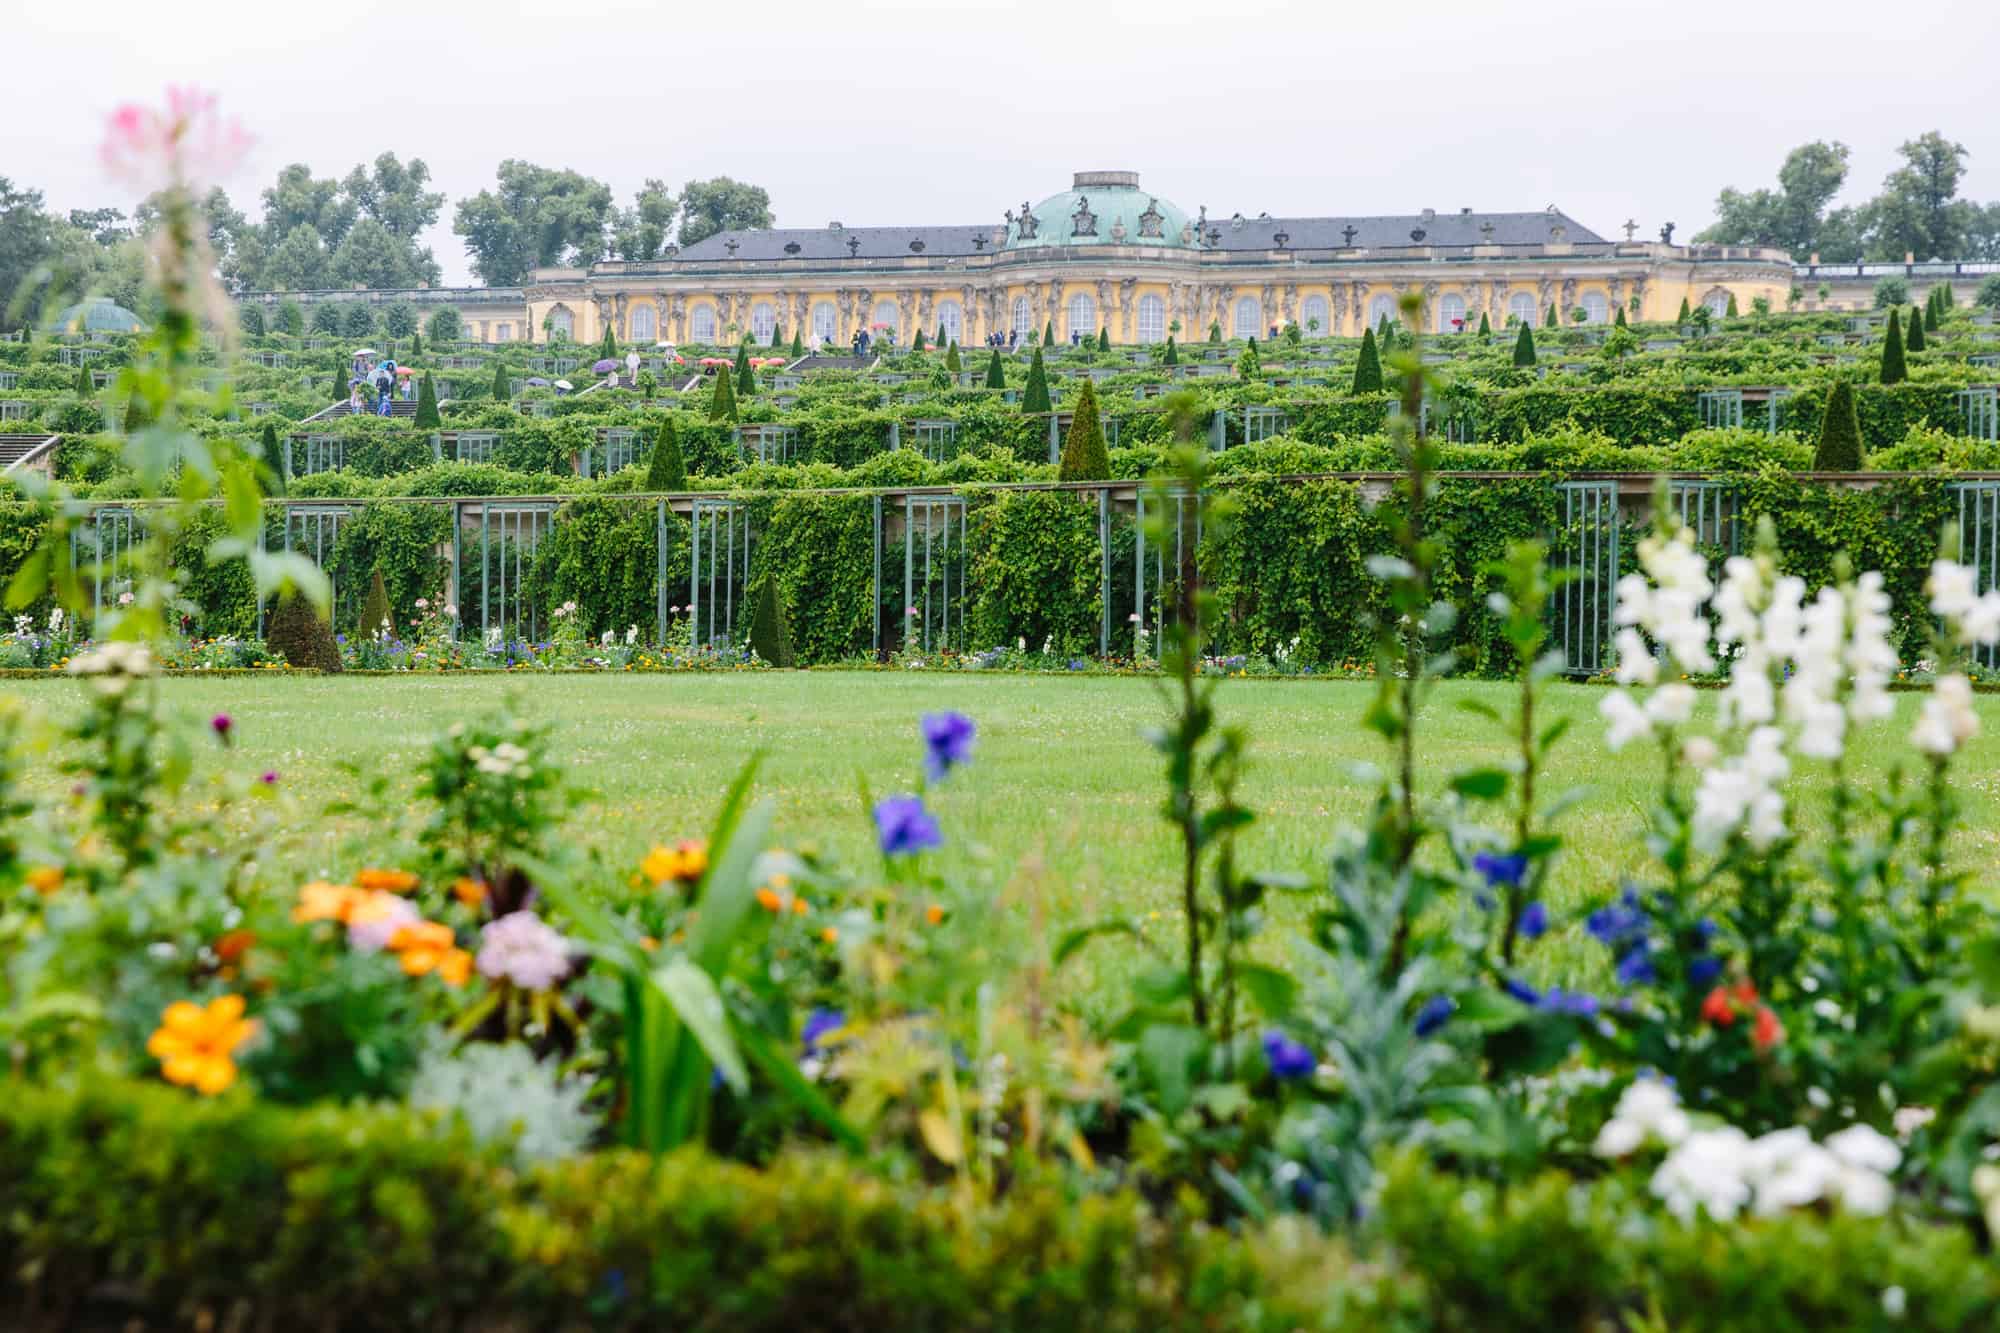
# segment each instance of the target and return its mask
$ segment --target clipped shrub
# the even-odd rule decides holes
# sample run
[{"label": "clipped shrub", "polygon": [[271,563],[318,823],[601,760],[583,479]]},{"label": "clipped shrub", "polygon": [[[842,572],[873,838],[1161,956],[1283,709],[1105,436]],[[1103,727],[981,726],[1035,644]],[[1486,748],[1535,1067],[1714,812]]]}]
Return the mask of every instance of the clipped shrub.
[{"label": "clipped shrub", "polygon": [[617,355],[617,346],[612,327],[607,325],[605,329],[597,351],[597,359],[615,359]]},{"label": "clipped shrub", "polygon": [[307,599],[295,592],[282,593],[270,609],[265,626],[265,640],[268,648],[282,655],[291,667],[337,674],[341,669],[340,655],[331,625]]},{"label": "clipped shrub", "polygon": [[275,423],[267,420],[261,433],[260,442],[261,461],[266,472],[266,488],[268,494],[283,494],[286,486],[286,472],[283,449]]},{"label": "clipped shrub", "polygon": [[495,402],[504,405],[511,401],[511,381],[506,362],[496,360],[494,368],[494,377],[491,393]]},{"label": "clipped shrub", "polygon": [[756,382],[754,370],[750,363],[748,341],[738,344],[733,370],[735,380],[734,389],[734,396],[746,397],[756,393]]},{"label": "clipped shrub", "polygon": [[1207,341],[1212,344],[1220,344],[1223,340],[1219,321],[1212,320],[1208,330]]},{"label": "clipped shrub", "polygon": [[1085,380],[1077,398],[1071,423],[1060,459],[1059,480],[1067,482],[1110,479],[1112,474],[1101,425],[1093,382]]},{"label": "clipped shrub", "polygon": [[1383,378],[1375,332],[1371,329],[1365,329],[1356,362],[1351,392],[1358,395],[1380,393],[1383,388]]},{"label": "clipped shrub", "polygon": [[711,421],[735,423],[738,419],[738,410],[730,372],[722,372],[715,375],[715,386],[711,396],[708,415]]},{"label": "clipped shrub", "polygon": [[1101,326],[1097,340],[1097,351],[1102,352],[1109,352],[1111,345],[1107,328]]},{"label": "clipped shrub", "polygon": [[1519,329],[1513,351],[1512,364],[1518,368],[1529,368],[1535,366],[1537,359],[1536,348],[1531,328],[1524,322]]},{"label": "clipped shrub", "polygon": [[759,657],[770,666],[788,669],[797,666],[787,614],[774,573],[761,579],[750,630],[750,645]]},{"label": "clipped shrub", "polygon": [[1691,319],[1691,305],[1688,297],[1684,295],[1679,308],[1676,318],[1677,323],[1685,324]]},{"label": "clipped shrub", "polygon": [[944,360],[944,369],[954,375],[961,372],[963,368],[957,342],[946,343],[947,348]]},{"label": "clipped shrub", "polygon": [[1728,295],[1725,313],[1725,318],[1738,318],[1739,312],[1736,295],[1732,292]]},{"label": "clipped shrub", "polygon": [[1815,471],[1856,471],[1862,467],[1862,437],[1853,391],[1845,380],[1837,380],[1830,389],[1822,419],[1821,431],[1813,460]]},{"label": "clipped shrub", "polygon": [[1169,334],[1162,359],[1163,364],[1169,366],[1176,366],[1180,364],[1177,348],[1176,341],[1173,335]]},{"label": "clipped shrub", "polygon": [[1551,303],[1548,307],[1544,317],[1544,327],[1551,329],[1560,328],[1560,322],[1555,304]]},{"label": "clipped shrub", "polygon": [[1931,320],[1931,327],[1935,327],[1935,310],[1922,315],[1913,307],[1905,340],[1905,351],[1910,352],[1919,352],[1925,350],[1926,319]]},{"label": "clipped shrub", "polygon": [[87,363],[79,366],[73,384],[73,391],[80,398],[88,400],[95,395],[95,385]]},{"label": "clipped shrub", "polygon": [[1042,334],[1042,346],[1047,347],[1054,345],[1053,323],[1052,318],[1045,322],[1045,327]]},{"label": "clipped shrub", "polygon": [[1885,338],[1880,370],[1880,384],[1889,385],[1905,382],[1908,374],[1898,310],[1891,309]]},{"label": "clipped shrub", "polygon": [[368,639],[384,628],[386,622],[390,622],[390,611],[387,592],[381,568],[378,566],[371,571],[369,586],[356,627],[357,638]]},{"label": "clipped shrub", "polygon": [[421,378],[414,424],[418,429],[438,429],[441,424],[433,376],[431,372],[425,371]]},{"label": "clipped shrub", "polygon": [[1052,410],[1052,406],[1042,352],[1039,347],[1034,350],[1026,382],[1021,407],[1022,412],[1027,414],[1046,413]]},{"label": "clipped shrub", "polygon": [[1003,361],[999,350],[996,346],[991,352],[985,378],[985,387],[992,389],[1004,389],[1006,386]]},{"label": "clipped shrub", "polygon": [[1491,331],[1489,319],[1487,313],[1482,310],[1477,331],[1478,335],[1482,337],[1489,336]]},{"label": "clipped shrub", "polygon": [[678,492],[687,488],[686,467],[679,443],[677,430],[672,413],[662,418],[656,433],[644,486],[648,492]]},{"label": "clipped shrub", "polygon": [[928,348],[924,331],[920,328],[915,331],[912,344],[912,352],[923,353]]}]

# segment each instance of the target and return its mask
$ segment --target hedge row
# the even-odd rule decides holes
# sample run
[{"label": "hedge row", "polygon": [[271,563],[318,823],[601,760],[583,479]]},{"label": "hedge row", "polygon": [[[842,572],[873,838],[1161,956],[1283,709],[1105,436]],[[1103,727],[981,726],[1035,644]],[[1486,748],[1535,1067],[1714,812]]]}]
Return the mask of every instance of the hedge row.
[{"label": "hedge row", "polygon": [[890,1182],[833,1156],[791,1149],[760,1170],[688,1152],[659,1160],[614,1150],[518,1173],[461,1134],[413,1112],[379,1107],[284,1109],[240,1095],[202,1102],[164,1086],[105,1080],[70,1086],[5,1085],[0,1115],[0,1320],[25,1333],[118,1328],[510,1329],[967,1330],[1477,1330],[1488,1333],[1634,1326],[1778,1333],[1794,1330],[1991,1328],[2000,1316],[2000,1270],[1977,1254],[1964,1228],[1802,1215],[1726,1229],[1674,1224],[1611,1181],[1585,1188],[1553,1173],[1506,1188],[1431,1173],[1410,1159],[1392,1163],[1370,1223],[1349,1242],[1324,1237],[1297,1220],[1235,1235],[1127,1192],[1083,1193],[1054,1179],[1024,1174],[998,1203],[970,1201],[945,1186]]}]

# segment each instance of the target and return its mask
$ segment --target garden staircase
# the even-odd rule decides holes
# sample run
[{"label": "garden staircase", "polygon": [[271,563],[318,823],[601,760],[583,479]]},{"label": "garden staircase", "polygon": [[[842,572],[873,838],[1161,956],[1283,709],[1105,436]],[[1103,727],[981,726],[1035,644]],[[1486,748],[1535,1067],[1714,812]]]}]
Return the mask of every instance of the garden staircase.
[{"label": "garden staircase", "polygon": [[0,434],[0,476],[31,470],[48,471],[54,447],[60,436],[37,433],[28,434]]}]

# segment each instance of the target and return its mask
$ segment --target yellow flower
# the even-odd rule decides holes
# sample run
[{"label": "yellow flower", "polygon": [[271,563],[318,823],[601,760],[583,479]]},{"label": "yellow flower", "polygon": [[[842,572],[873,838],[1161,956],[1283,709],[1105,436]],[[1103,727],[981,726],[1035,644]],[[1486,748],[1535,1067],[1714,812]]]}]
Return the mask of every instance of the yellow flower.
[{"label": "yellow flower", "polygon": [[355,874],[353,882],[355,886],[362,889],[403,893],[416,888],[420,882],[419,877],[412,872],[393,869],[366,868]]},{"label": "yellow flower", "polygon": [[350,919],[356,906],[367,896],[363,891],[348,885],[337,885],[324,881],[312,881],[301,887],[298,902],[292,914],[293,920],[300,923],[325,920],[331,920],[346,924]]},{"label": "yellow flower", "polygon": [[657,885],[663,885],[671,881],[693,883],[701,879],[708,866],[706,846],[703,841],[683,839],[670,848],[662,844],[656,844],[641,862],[640,871]]},{"label": "yellow flower", "polygon": [[826,926],[821,933],[823,939],[829,944],[836,943],[838,939],[838,929],[832,926]]},{"label": "yellow flower", "polygon": [[390,938],[388,947],[399,955],[403,972],[411,976],[422,976],[438,968],[447,954],[455,950],[456,937],[449,927],[439,923],[420,921],[400,927]]},{"label": "yellow flower", "polygon": [[933,903],[928,906],[925,911],[925,919],[927,923],[934,926],[940,924],[944,918],[945,912],[941,905]]},{"label": "yellow flower", "polygon": [[453,882],[452,891],[461,903],[468,907],[477,907],[485,901],[489,892],[488,886],[481,880],[468,877],[460,877]]},{"label": "yellow flower", "polygon": [[188,1001],[176,1001],[165,1009],[160,1027],[148,1038],[147,1052],[162,1062],[162,1075],[173,1084],[193,1087],[204,1095],[217,1095],[230,1087],[238,1076],[232,1053],[256,1032],[257,1022],[243,1018],[244,1000],[240,995],[224,994],[203,1007]]},{"label": "yellow flower", "polygon": [[767,887],[756,889],[755,894],[756,902],[765,909],[773,913],[781,913],[784,909],[784,902],[776,892]]},{"label": "yellow flower", "polygon": [[64,877],[61,869],[53,866],[37,866],[27,872],[26,883],[42,895],[52,895],[60,888]]}]

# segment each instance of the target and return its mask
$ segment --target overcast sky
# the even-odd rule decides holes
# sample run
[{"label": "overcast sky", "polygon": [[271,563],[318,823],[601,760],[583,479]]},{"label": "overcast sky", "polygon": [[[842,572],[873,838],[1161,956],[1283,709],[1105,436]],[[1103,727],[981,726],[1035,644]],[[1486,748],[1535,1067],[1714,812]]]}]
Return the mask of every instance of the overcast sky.
[{"label": "overcast sky", "polygon": [[[423,158],[451,202],[486,186],[504,156],[574,168],[612,184],[623,204],[642,180],[733,175],[766,187],[780,225],[998,222],[1004,209],[1066,189],[1073,169],[1137,169],[1144,185],[1192,211],[1330,215],[1459,209],[1534,210],[1553,202],[1609,237],[1630,216],[1648,237],[1670,219],[1684,239],[1709,220],[1717,187],[1768,185],[1788,148],[1818,137],[1853,147],[1847,199],[1873,195],[1903,139],[1937,128],[1971,150],[1967,196],[2000,199],[2000,117],[1991,98],[2000,66],[2000,1],[1936,0],[1907,10],[1863,0],[1738,0],[1731,4],[1634,4],[1626,0],[1428,0],[1421,4],[1183,0],[850,0],[659,3],[313,0],[11,0],[0,20],[0,175],[42,190],[57,208],[119,203],[94,156],[102,115],[124,99],[156,100],[168,81],[215,89],[259,140],[249,167],[228,187],[239,208],[258,216],[257,193],[289,161],[335,176],[386,149]],[[430,239],[450,281],[470,280],[447,204]]]}]

